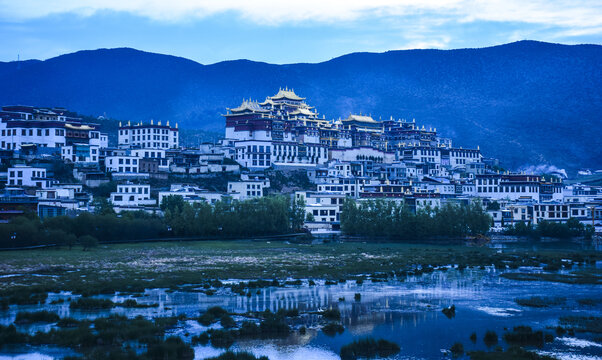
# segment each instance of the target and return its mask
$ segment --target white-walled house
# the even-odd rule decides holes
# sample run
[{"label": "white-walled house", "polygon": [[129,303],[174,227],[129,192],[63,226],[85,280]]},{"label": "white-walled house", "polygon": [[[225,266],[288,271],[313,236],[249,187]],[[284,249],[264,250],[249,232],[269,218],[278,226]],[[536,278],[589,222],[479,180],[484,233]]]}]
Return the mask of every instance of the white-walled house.
[{"label": "white-walled house", "polygon": [[139,173],[139,162],[140,158],[136,156],[128,155],[117,155],[115,156],[107,156],[105,159],[105,168],[107,172],[118,173]]},{"label": "white-walled house", "polygon": [[138,184],[121,184],[117,186],[117,192],[111,193],[110,198],[111,203],[115,206],[124,207],[156,206],[157,204],[156,200],[150,198],[150,185]]},{"label": "white-walled house", "polygon": [[256,197],[262,197],[264,194],[264,189],[270,186],[268,180],[256,179],[249,179],[235,182],[228,182],[227,190],[228,194],[234,199],[239,200],[243,200]]},{"label": "white-walled house", "polygon": [[49,188],[52,184],[52,179],[47,178],[46,169],[39,167],[32,167],[24,165],[16,165],[13,167],[8,168],[7,175],[7,185],[12,186],[19,186],[43,188]]}]

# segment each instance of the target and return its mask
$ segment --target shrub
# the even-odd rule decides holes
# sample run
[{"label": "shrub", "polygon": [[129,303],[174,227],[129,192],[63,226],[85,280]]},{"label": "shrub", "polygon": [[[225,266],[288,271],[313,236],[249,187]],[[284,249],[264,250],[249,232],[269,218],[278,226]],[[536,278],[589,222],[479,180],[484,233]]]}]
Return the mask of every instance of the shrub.
[{"label": "shrub", "polygon": [[235,340],[233,335],[230,331],[226,330],[215,330],[211,329],[213,330],[209,330],[211,345],[218,348],[223,348],[227,349],[233,344]]},{"label": "shrub", "polygon": [[154,360],[190,360],[194,358],[194,350],[188,345],[179,337],[169,337],[166,339],[158,343],[150,345],[148,349],[145,357]]},{"label": "shrub", "polygon": [[329,310],[324,310],[321,314],[325,319],[332,320],[339,320],[341,319],[341,315],[339,309],[327,309]]},{"label": "shrub", "polygon": [[497,344],[498,342],[498,336],[494,331],[488,330],[485,334],[483,340],[486,346],[489,347],[490,347]]},{"label": "shrub", "polygon": [[198,320],[199,322],[200,323],[205,326],[208,326],[222,318],[222,316],[226,315],[228,314],[226,310],[218,306],[217,306],[209,308]]},{"label": "shrub", "polygon": [[344,332],[345,328],[340,324],[336,323],[328,323],[328,324],[322,327],[322,331],[327,335],[333,337]]},{"label": "shrub", "polygon": [[115,305],[111,300],[105,299],[99,299],[82,297],[73,302],[70,303],[70,309],[94,310],[103,309],[108,309],[114,307]]},{"label": "shrub", "polygon": [[531,327],[527,326],[518,326],[514,327],[512,332],[505,333],[503,337],[506,342],[510,345],[525,346],[530,346],[543,347],[545,340],[544,335],[542,331],[538,331],[534,332]]},{"label": "shrub", "polygon": [[90,235],[84,235],[79,238],[78,241],[82,246],[84,251],[89,250],[89,249],[97,246],[98,244],[98,240],[94,237]]},{"label": "shrub", "polygon": [[340,352],[341,360],[353,360],[361,358],[390,357],[389,356],[399,353],[400,347],[395,343],[382,339],[376,340],[373,338],[370,337],[362,339],[356,340],[349,344],[342,347]]},{"label": "shrub", "polygon": [[236,323],[230,315],[226,314],[221,317],[220,322],[223,328],[232,328],[236,326]]},{"label": "shrub", "polygon": [[206,360],[270,360],[265,356],[257,357],[250,353],[246,352],[236,352],[228,351],[216,357],[207,358]]},{"label": "shrub", "polygon": [[461,356],[464,352],[464,348],[462,343],[458,342],[455,342],[450,349],[451,352],[453,357],[457,357]]},{"label": "shrub", "polygon": [[18,312],[15,320],[15,324],[23,324],[40,322],[53,323],[59,321],[59,317],[56,313],[45,311],[39,311],[37,312]]}]

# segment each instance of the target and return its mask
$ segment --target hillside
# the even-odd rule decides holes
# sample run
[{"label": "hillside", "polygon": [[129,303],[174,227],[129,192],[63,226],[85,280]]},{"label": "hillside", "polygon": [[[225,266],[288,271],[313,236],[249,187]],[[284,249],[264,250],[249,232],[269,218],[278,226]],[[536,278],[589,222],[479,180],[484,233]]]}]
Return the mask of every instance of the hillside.
[{"label": "hillside", "polygon": [[177,121],[182,128],[222,129],[225,107],[236,107],[243,98],[263,99],[285,86],[291,87],[328,118],[346,117],[350,112],[370,113],[374,117],[415,118],[417,122],[436,127],[440,133],[453,139],[458,146],[480,146],[486,155],[500,158],[506,166],[515,167],[543,163],[573,170],[580,168],[602,169],[602,45],[571,46],[529,41],[524,41],[482,49],[389,51],[385,53],[354,53],[320,63],[278,65],[242,60],[203,65],[187,59],[124,48],[82,51],[42,61],[0,63],[0,104],[28,104],[44,106],[63,106],[81,113],[136,121],[152,119]]}]

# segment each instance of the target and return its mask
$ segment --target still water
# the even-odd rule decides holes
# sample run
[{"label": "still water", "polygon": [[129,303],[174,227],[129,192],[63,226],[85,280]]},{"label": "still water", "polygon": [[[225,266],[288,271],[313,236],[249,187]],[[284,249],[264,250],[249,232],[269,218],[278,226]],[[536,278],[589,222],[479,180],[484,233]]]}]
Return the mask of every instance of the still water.
[{"label": "still water", "polygon": [[[0,324],[7,325],[12,323],[18,311],[48,310],[57,312],[61,317],[94,318],[117,312],[132,317],[139,315],[147,317],[170,316],[184,314],[190,317],[196,317],[209,307],[220,306],[234,313],[297,308],[301,313],[312,312],[334,307],[340,310],[345,331],[333,337],[324,334],[319,328],[324,324],[318,315],[302,314],[293,327],[305,326],[309,329],[304,336],[295,331],[287,339],[242,341],[234,344],[233,349],[249,351],[257,355],[266,355],[272,360],[297,359],[338,359],[340,347],[356,339],[368,336],[394,341],[401,346],[401,352],[392,359],[434,359],[449,358],[447,351],[455,341],[463,343],[465,350],[487,349],[482,339],[486,330],[494,330],[500,337],[499,345],[506,346],[501,337],[505,330],[520,325],[527,325],[538,331],[557,326],[559,317],[569,315],[602,316],[601,306],[580,306],[576,300],[584,298],[602,299],[602,287],[594,285],[578,285],[544,282],[522,282],[501,278],[497,270],[488,268],[459,270],[452,269],[376,283],[368,281],[358,285],[354,280],[329,286],[317,280],[317,285],[310,286],[306,280],[303,285],[265,288],[249,297],[231,293],[228,289],[220,289],[212,297],[199,292],[181,291],[169,292],[164,289],[148,289],[143,296],[136,298],[139,303],[159,303],[157,308],[134,309],[116,308],[109,310],[88,312],[69,309],[68,303],[49,305],[52,300],[73,298],[70,293],[50,294],[45,306],[12,306],[8,311],[0,312]],[[563,359],[602,359],[602,344],[595,342],[592,334],[577,333],[573,336],[561,336],[537,351]],[[73,353],[65,349],[41,347],[0,348],[0,359],[56,359]],[[519,307],[514,300],[531,296],[556,296],[568,298],[565,304],[546,308]],[[171,333],[187,339],[208,329],[193,320],[181,321]],[[223,350],[206,346],[195,346],[195,359],[219,355]],[[47,331],[53,324],[19,327],[21,331]],[[456,316],[449,319],[440,310],[453,304],[456,308]],[[104,297],[117,302],[131,297],[116,295]],[[522,268],[521,272],[542,271],[536,268]],[[477,335],[477,342],[472,342],[469,338],[474,331]],[[361,301],[353,300],[356,293],[361,293]],[[241,322],[243,317],[233,317]]]}]

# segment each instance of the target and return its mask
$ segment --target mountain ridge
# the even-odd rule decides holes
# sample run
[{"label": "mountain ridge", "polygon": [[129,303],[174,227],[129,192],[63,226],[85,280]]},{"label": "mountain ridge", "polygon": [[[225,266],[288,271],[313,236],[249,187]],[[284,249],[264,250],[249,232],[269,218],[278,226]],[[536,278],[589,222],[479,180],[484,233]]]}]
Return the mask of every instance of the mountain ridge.
[{"label": "mountain ridge", "polygon": [[108,115],[115,118],[136,121],[153,119],[178,121],[182,127],[220,131],[224,123],[220,115],[229,107],[236,107],[243,98],[263,99],[285,86],[292,88],[328,118],[347,117],[351,112],[371,114],[376,118],[415,118],[418,123],[436,127],[443,136],[450,137],[460,146],[481,147],[485,155],[499,158],[512,168],[527,165],[549,164],[572,169],[602,167],[602,161],[594,149],[602,148],[600,137],[594,135],[602,132],[602,93],[602,46],[593,44],[567,45],[529,41],[521,41],[492,47],[445,50],[395,50],[379,53],[362,52],[347,54],[319,63],[273,64],[242,59],[205,65],[182,57],[146,52],[130,48],[84,50],[45,60],[0,63],[0,82],[11,85],[0,89],[0,105],[17,103],[45,106],[61,106],[89,115]]}]

